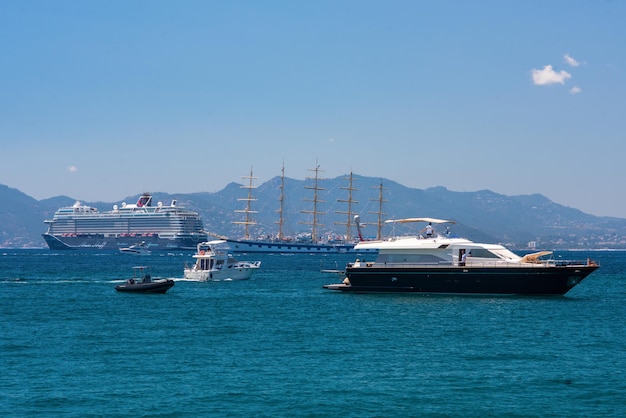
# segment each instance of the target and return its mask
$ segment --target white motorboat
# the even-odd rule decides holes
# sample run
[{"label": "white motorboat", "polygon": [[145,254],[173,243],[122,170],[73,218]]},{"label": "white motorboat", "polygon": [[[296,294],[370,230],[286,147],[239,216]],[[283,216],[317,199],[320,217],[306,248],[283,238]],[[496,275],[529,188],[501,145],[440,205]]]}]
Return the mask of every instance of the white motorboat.
[{"label": "white motorboat", "polygon": [[260,266],[261,261],[239,261],[229,253],[229,248],[226,240],[215,240],[198,244],[196,254],[193,255],[195,262],[193,266],[184,268],[184,278],[189,280],[206,281],[239,280],[244,280],[249,279]]},{"label": "white motorboat", "polygon": [[141,243],[129,246],[130,247],[120,248],[120,252],[122,253],[129,254],[144,255],[148,255],[152,254],[144,240]]}]

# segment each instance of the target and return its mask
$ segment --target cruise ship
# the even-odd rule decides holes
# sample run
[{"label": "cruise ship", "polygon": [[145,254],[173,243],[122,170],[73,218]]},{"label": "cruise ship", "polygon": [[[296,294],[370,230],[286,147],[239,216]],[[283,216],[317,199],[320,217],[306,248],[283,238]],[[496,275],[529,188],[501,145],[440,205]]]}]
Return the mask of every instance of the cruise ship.
[{"label": "cruise ship", "polygon": [[51,250],[71,250],[106,249],[117,250],[142,243],[151,250],[195,250],[198,244],[207,240],[207,234],[203,229],[203,223],[198,213],[190,211],[178,206],[174,199],[168,207],[160,202],[155,206],[152,205],[152,195],[144,192],[135,204],[122,203],[121,207],[114,205],[113,210],[100,212],[97,208],[91,207],[78,202],[71,206],[59,208],[55,213],[52,220],[45,220],[49,230],[42,235]]}]

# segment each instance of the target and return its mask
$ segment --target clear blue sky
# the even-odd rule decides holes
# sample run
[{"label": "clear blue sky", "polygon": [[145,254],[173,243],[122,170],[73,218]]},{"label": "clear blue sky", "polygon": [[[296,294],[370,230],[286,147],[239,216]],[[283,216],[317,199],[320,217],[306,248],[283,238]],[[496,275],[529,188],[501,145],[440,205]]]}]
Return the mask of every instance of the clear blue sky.
[{"label": "clear blue sky", "polygon": [[[214,192],[254,170],[258,185],[279,174],[284,160],[286,176],[302,180],[318,160],[326,179],[348,173],[387,178],[413,188],[443,186],[455,191],[489,190],[508,195],[541,193],[555,202],[596,215],[626,217],[626,1],[321,1],[121,1],[15,1],[0,1],[0,182],[39,199],[65,194],[76,199],[114,202],[141,192]],[[427,212],[415,216],[438,216]]]}]

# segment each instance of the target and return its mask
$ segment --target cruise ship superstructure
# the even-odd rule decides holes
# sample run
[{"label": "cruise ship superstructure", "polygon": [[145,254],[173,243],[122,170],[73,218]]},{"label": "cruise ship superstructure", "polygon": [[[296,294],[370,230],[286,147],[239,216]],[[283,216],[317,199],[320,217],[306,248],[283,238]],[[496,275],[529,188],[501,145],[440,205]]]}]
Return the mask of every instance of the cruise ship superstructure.
[{"label": "cruise ship superstructure", "polygon": [[144,242],[147,247],[152,250],[196,249],[198,243],[206,241],[207,235],[203,228],[203,223],[198,213],[187,210],[177,205],[174,199],[170,205],[163,205],[160,201],[156,206],[152,206],[152,196],[148,193],[143,193],[135,204],[114,205],[113,210],[101,212],[96,208],[77,202],[72,206],[59,208],[55,213],[52,220],[46,220],[49,229],[43,236],[50,249],[56,250],[83,249],[106,249],[117,250]]}]

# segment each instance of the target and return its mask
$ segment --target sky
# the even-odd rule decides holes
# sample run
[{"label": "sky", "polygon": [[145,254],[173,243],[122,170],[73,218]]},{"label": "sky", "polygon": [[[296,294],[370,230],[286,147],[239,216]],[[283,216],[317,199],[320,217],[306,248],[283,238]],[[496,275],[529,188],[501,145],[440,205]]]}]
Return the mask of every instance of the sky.
[{"label": "sky", "polygon": [[411,188],[443,187],[460,192],[487,190],[511,196],[540,193],[556,203],[595,215],[626,218],[626,136],[626,2],[613,0],[521,1],[429,1],[365,0],[265,1],[61,0],[49,1],[0,1],[0,182],[38,199],[63,195],[85,201],[116,202],[145,191],[174,193],[217,192],[232,182],[243,183],[252,170],[257,186],[281,173],[283,165],[287,177],[304,180],[319,163],[322,178],[332,178],[350,173],[392,180]]}]

